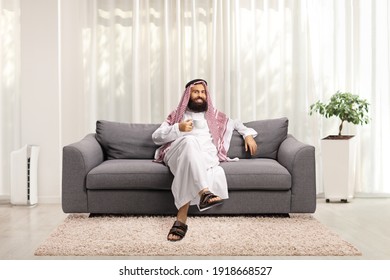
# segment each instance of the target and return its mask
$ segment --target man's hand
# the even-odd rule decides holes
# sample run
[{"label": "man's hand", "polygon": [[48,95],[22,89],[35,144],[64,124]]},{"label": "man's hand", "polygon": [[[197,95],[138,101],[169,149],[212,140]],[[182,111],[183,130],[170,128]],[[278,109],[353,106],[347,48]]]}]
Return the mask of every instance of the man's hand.
[{"label": "man's hand", "polygon": [[189,119],[179,123],[179,130],[182,132],[188,132],[192,131],[193,127],[193,123],[192,119]]},{"label": "man's hand", "polygon": [[245,151],[247,152],[249,149],[251,156],[252,156],[256,154],[257,148],[257,144],[252,135],[248,135],[250,136],[245,137]]}]

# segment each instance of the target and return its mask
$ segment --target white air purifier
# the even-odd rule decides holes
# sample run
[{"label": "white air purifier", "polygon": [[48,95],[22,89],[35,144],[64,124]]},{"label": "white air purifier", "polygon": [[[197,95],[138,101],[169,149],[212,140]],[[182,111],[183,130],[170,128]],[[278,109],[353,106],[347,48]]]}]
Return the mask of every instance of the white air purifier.
[{"label": "white air purifier", "polygon": [[33,206],[38,203],[38,184],[37,180],[38,174],[38,166],[39,146],[27,145],[16,151],[11,152],[11,176],[10,180],[11,186],[11,205],[20,205]]}]

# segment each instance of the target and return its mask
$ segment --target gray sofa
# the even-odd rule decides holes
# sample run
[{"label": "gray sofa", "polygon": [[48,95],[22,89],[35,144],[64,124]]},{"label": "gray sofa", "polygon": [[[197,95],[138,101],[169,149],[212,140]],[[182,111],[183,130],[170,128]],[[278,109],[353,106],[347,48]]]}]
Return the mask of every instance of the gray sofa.
[{"label": "gray sofa", "polygon": [[[153,162],[154,153],[157,147],[153,142],[151,136],[160,124],[132,124],[104,121],[97,121],[96,133],[90,134],[79,142],[63,147],[62,205],[64,213],[91,213],[147,215],[160,214],[173,215],[177,214],[170,188],[173,176],[165,165]],[[257,154],[252,158],[245,152],[243,139],[237,132],[233,134],[228,156],[241,158],[238,162],[225,162],[221,164],[226,174],[230,198],[222,205],[211,209],[201,214],[275,214],[298,213],[313,213],[316,208],[315,147],[300,142],[288,133],[288,118],[280,118],[245,123],[246,126],[254,128],[259,134],[256,139],[258,146]],[[199,214],[198,209],[194,206],[190,206],[189,214]]]}]

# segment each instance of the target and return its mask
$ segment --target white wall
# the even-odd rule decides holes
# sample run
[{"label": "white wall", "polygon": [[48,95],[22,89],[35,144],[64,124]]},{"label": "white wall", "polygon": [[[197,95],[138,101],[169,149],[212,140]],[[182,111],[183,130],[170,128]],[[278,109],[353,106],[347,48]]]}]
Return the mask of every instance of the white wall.
[{"label": "white wall", "polygon": [[58,57],[59,53],[58,36],[58,2],[51,0],[21,0],[21,117],[21,145],[32,144],[40,146],[39,170],[38,175],[38,194],[40,203],[60,202],[61,178],[61,109],[60,103],[61,97],[59,87],[59,66]]}]

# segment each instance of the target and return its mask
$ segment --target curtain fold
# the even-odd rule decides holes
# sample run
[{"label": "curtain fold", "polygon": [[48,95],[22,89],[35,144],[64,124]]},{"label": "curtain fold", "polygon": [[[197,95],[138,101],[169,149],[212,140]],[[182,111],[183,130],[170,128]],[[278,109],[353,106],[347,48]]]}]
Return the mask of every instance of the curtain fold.
[{"label": "curtain fold", "polygon": [[11,0],[0,0],[0,136],[0,159],[1,163],[0,170],[0,195],[8,196],[10,193],[10,152],[20,147],[20,85],[19,87],[20,69],[20,6],[19,1]]},{"label": "curtain fold", "polygon": [[202,78],[208,80],[214,104],[231,117],[247,121],[287,116],[290,121],[289,131],[299,139],[316,147],[318,192],[322,192],[321,157],[320,139],[330,134],[337,134],[338,120],[308,115],[309,105],[318,100],[327,101],[337,90],[348,91],[367,99],[370,103],[371,124],[364,126],[347,126],[344,133],[358,134],[360,142],[356,192],[371,193],[390,193],[390,179],[386,171],[390,167],[389,150],[386,140],[390,138],[389,109],[389,82],[388,75],[390,68],[389,48],[390,33],[389,18],[390,10],[388,1],[342,0],[303,0],[299,1],[267,0],[195,0],[158,0],[108,1],[91,0],[82,2],[84,6],[83,41],[84,73],[84,89],[86,100],[86,126],[88,131],[94,130],[96,119],[105,119],[127,122],[144,122],[161,123],[176,106],[188,80]]}]

